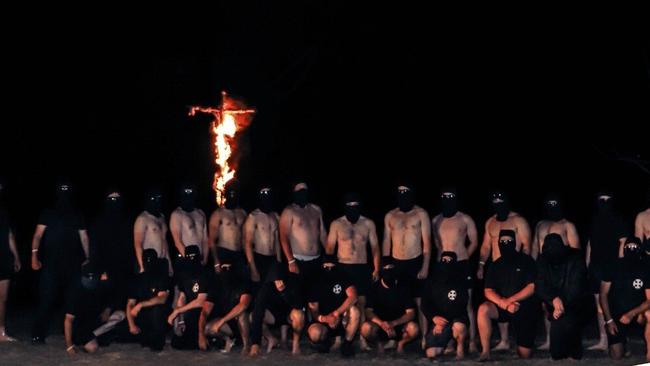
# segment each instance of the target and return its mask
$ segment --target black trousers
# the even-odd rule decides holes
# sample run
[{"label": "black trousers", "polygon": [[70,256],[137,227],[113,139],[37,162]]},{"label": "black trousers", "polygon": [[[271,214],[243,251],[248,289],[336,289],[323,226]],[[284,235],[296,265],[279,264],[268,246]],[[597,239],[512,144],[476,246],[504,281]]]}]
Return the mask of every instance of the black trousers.
[{"label": "black trousers", "polygon": [[78,279],[80,270],[78,266],[68,266],[68,268],[48,267],[44,266],[39,276],[38,293],[38,305],[34,321],[31,332],[32,337],[38,337],[45,338],[49,332],[49,326],[52,321],[52,314],[55,306],[65,298],[66,292],[72,282]]},{"label": "black trousers", "polygon": [[552,359],[557,360],[569,358],[577,359],[581,359],[583,354],[582,341],[582,333],[584,325],[584,321],[576,314],[567,313],[558,319],[551,320],[550,337],[550,351]]},{"label": "black trousers", "polygon": [[187,311],[183,314],[183,318],[185,325],[185,330],[181,336],[174,335],[171,342],[171,346],[176,349],[187,350],[193,350],[198,349],[198,321],[202,309],[198,308]]}]

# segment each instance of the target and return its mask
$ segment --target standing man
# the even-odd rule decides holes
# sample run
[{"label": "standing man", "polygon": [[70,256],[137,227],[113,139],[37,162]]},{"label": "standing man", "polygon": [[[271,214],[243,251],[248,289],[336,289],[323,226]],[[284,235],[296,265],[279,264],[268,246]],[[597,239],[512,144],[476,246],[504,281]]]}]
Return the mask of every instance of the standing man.
[{"label": "standing man", "polygon": [[56,203],[54,209],[46,209],[41,213],[32,242],[32,251],[31,266],[34,271],[40,271],[39,282],[39,304],[32,330],[32,345],[44,344],[51,321],[51,314],[54,305],[67,291],[68,286],[79,276],[82,264],[88,261],[89,253],[89,240],[83,217],[73,206],[72,193],[72,186],[66,182],[58,184],[56,191]]},{"label": "standing man", "polygon": [[273,211],[272,191],[271,187],[265,186],[258,191],[258,208],[249,214],[244,224],[244,247],[250,271],[250,276],[253,283],[258,285],[264,283],[269,270],[273,263],[281,261],[281,252],[278,233],[279,221],[279,215]]},{"label": "standing man", "polygon": [[15,238],[12,229],[8,213],[5,207],[4,194],[5,188],[0,180],[0,342],[15,341],[15,339],[7,335],[5,327],[6,305],[11,277],[20,270],[21,265],[16,246]]},{"label": "standing man", "polygon": [[236,265],[239,271],[244,268],[245,261],[243,252],[242,235],[242,227],[246,218],[246,212],[239,205],[239,193],[234,183],[230,183],[225,192],[226,199],[224,207],[217,208],[210,217],[208,226],[209,234],[208,239],[213,256],[215,272],[220,272],[221,263],[225,260]]},{"label": "standing man", "polygon": [[205,265],[207,261],[209,251],[207,226],[206,221],[206,215],[201,209],[196,207],[196,190],[194,185],[186,184],[181,187],[180,196],[180,205],[172,212],[169,225],[176,249],[177,249],[180,257],[185,257],[185,248],[195,244],[200,250],[200,264]]},{"label": "standing man", "polygon": [[145,209],[136,219],[134,226],[134,245],[137,263],[139,268],[139,274],[144,271],[142,256],[143,251],[147,249],[151,249],[155,250],[159,258],[166,260],[169,270],[170,276],[172,272],[167,239],[167,233],[168,229],[164,215],[162,212],[162,194],[156,190],[152,190],[146,195]]}]

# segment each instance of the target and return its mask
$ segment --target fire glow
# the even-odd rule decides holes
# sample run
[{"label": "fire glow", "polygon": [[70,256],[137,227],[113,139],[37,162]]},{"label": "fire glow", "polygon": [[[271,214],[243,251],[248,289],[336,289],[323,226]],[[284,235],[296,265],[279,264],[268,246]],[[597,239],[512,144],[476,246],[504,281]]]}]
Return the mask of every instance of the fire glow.
[{"label": "fire glow", "polygon": [[222,206],[224,202],[224,194],[227,183],[234,178],[237,170],[237,162],[236,148],[237,136],[250,125],[255,109],[249,109],[241,102],[229,97],[225,91],[222,91],[222,104],[218,108],[208,107],[192,106],[189,112],[189,116],[195,116],[197,112],[203,113],[212,114],[213,118],[211,126],[211,131],[214,138],[214,158],[217,166],[214,174],[213,189],[216,195],[216,201],[219,206]]}]

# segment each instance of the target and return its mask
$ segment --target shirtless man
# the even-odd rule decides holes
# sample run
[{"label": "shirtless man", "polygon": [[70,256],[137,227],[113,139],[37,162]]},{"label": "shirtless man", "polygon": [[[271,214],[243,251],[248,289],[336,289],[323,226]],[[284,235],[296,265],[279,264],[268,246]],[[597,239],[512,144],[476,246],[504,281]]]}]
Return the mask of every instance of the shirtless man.
[{"label": "shirtless man", "polygon": [[[441,253],[446,252],[455,252],[457,255],[457,265],[467,273],[468,279],[472,277],[469,261],[469,259],[478,247],[478,238],[477,229],[474,220],[468,215],[462,212],[458,211],[457,197],[455,189],[449,188],[441,191],[441,204],[442,212],[433,218],[432,225],[434,242],[436,246],[439,258]],[[472,290],[470,286],[469,291],[469,300],[467,306],[467,310],[469,321],[469,331],[470,335],[469,352],[476,352],[476,328],[474,312],[472,305]]]},{"label": "shirtless man", "polygon": [[[544,202],[544,219],[539,222],[536,227],[531,250],[531,255],[535,260],[543,250],[543,246],[544,240],[548,234],[557,234],[562,237],[562,241],[572,248],[576,249],[580,249],[580,245],[578,233],[575,225],[564,217],[562,202],[558,196],[554,194],[549,194]],[[550,334],[551,322],[546,315],[544,320],[546,332],[546,339],[544,343],[537,348],[540,350],[550,350]],[[545,305],[543,310],[546,311]]]},{"label": "shirtless man", "polygon": [[[421,293],[423,282],[428,277],[431,251],[431,222],[428,213],[414,203],[414,193],[411,185],[399,185],[397,189],[397,197],[398,207],[388,212],[385,217],[384,224],[384,234],[382,248],[383,255],[394,257],[395,272],[401,282],[410,286],[409,291],[418,308],[420,329],[426,329],[426,319],[421,310]],[[421,340],[421,346],[424,347],[425,342],[424,336]]]},{"label": "shirtless man", "polygon": [[239,205],[239,196],[237,190],[232,183],[225,191],[226,201],[224,207],[220,207],[215,210],[210,218],[208,226],[209,233],[208,238],[212,252],[214,261],[214,267],[216,272],[220,271],[221,260],[226,259],[235,264],[235,268],[242,269],[245,265],[243,252],[242,233],[242,227],[246,218],[246,212]]},{"label": "shirtless man", "polygon": [[298,276],[299,287],[303,298],[311,298],[314,290],[312,285],[316,283],[321,272],[321,246],[325,247],[327,233],[323,221],[321,208],[309,202],[308,187],[305,182],[299,182],[293,186],[293,203],[286,207],[281,214],[279,231],[281,247],[287,260],[289,271]]},{"label": "shirtless man", "polygon": [[281,254],[278,235],[279,215],[273,211],[272,190],[270,186],[264,186],[258,192],[258,208],[249,214],[244,224],[244,231],[243,235],[246,258],[250,269],[250,274],[251,280],[255,283],[263,283],[273,262],[277,261],[281,261]]},{"label": "shirtless man", "polygon": [[184,185],[181,189],[180,206],[173,211],[170,218],[170,230],[176,247],[181,258],[185,257],[185,248],[192,245],[199,247],[201,251],[201,265],[205,265],[207,261],[209,251],[206,218],[205,213],[200,209],[196,207],[196,191],[194,187],[190,185]]},{"label": "shirtless man", "polygon": [[162,212],[162,196],[158,191],[152,190],[146,196],[145,210],[137,217],[134,226],[134,245],[137,263],[140,274],[144,271],[142,256],[143,251],[147,249],[154,249],[160,258],[167,259],[170,276],[172,271],[169,254],[168,244],[166,239],[168,229],[164,215]]},{"label": "shirtless man", "polygon": [[[361,324],[365,321],[366,296],[370,288],[372,282],[377,281],[379,277],[380,262],[381,258],[375,224],[372,220],[361,215],[361,204],[358,195],[354,193],[348,193],[345,198],[345,215],[333,221],[330,226],[326,250],[327,254],[334,254],[335,250],[338,258],[338,269],[350,280],[357,290],[358,298],[357,305],[361,313]],[[369,266],[367,255],[367,248],[370,244],[373,266]],[[364,338],[361,338],[361,350],[369,350]]]},{"label": "shirtless man", "polygon": [[647,249],[647,243],[650,239],[650,188],[646,194],[646,209],[642,211],[636,216],[635,223],[635,237],[640,238],[643,244],[644,242]]},{"label": "shirtless man", "polygon": [[[477,278],[481,280],[483,279],[485,265],[489,258],[494,262],[501,256],[499,250],[498,242],[499,238],[499,232],[502,230],[514,230],[516,238],[516,251],[531,254],[531,234],[528,222],[519,214],[510,210],[508,197],[502,192],[494,192],[491,197],[492,206],[495,214],[486,221],[484,237],[480,249],[480,254],[479,267],[477,273]],[[497,351],[510,349],[510,345],[508,339],[508,330],[507,323],[500,323],[499,327],[501,340],[493,350]]]},{"label": "shirtless man", "polygon": [[555,195],[549,195],[544,202],[544,219],[539,222],[536,226],[531,252],[531,256],[536,259],[542,250],[544,239],[548,234],[555,233],[561,236],[564,243],[567,243],[571,248],[580,249],[580,245],[578,233],[574,224],[565,218],[562,205],[562,201]]}]

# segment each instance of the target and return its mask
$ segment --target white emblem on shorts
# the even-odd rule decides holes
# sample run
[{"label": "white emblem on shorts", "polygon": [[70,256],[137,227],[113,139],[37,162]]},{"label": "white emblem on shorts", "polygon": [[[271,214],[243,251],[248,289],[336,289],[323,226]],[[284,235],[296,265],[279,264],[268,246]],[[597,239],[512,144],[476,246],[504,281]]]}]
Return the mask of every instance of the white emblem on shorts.
[{"label": "white emblem on shorts", "polygon": [[197,293],[199,290],[199,284],[197,283],[195,283],[192,288],[193,293]]},{"label": "white emblem on shorts", "polygon": [[633,287],[638,290],[642,288],[644,284],[642,280],[640,279],[635,279],[633,282]]},{"label": "white emblem on shorts", "polygon": [[457,294],[455,290],[452,290],[448,292],[448,296],[449,300],[454,301],[455,301],[455,300],[457,296]]},{"label": "white emblem on shorts", "polygon": [[341,285],[337,284],[333,287],[333,293],[338,294],[340,294],[342,292],[342,288]]}]

